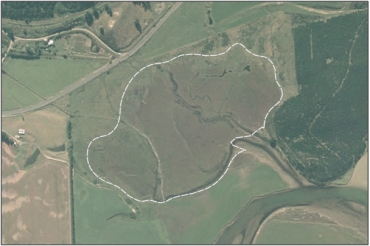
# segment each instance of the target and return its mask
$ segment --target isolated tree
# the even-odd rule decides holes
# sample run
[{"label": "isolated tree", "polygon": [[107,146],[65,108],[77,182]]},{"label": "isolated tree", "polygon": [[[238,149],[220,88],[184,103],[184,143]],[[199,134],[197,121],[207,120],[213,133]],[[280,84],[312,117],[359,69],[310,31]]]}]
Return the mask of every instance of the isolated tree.
[{"label": "isolated tree", "polygon": [[104,28],[102,27],[99,28],[101,35],[104,35]]},{"label": "isolated tree", "polygon": [[276,139],[272,139],[271,141],[270,139],[270,146],[273,148],[275,148],[277,143]]},{"label": "isolated tree", "polygon": [[141,27],[140,23],[138,19],[136,19],[134,23],[137,30],[141,33],[142,31],[141,32]]},{"label": "isolated tree", "polygon": [[90,12],[86,12],[85,17],[86,22],[90,27],[92,25],[93,21],[93,16]]}]

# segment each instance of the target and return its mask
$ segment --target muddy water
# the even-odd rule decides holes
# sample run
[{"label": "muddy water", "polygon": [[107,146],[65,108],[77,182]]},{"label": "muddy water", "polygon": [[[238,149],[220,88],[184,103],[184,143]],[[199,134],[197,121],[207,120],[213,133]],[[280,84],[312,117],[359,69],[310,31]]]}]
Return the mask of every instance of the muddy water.
[{"label": "muddy water", "polygon": [[226,227],[221,233],[216,241],[217,244],[231,244],[237,236],[243,235],[242,244],[250,244],[252,241],[260,225],[271,213],[280,208],[290,206],[290,207],[295,206],[310,205],[319,202],[327,203],[345,201],[349,201],[367,206],[368,202],[367,191],[358,188],[346,187],[341,188],[337,187],[302,187],[295,189],[269,195],[254,200],[242,209],[230,226]]}]

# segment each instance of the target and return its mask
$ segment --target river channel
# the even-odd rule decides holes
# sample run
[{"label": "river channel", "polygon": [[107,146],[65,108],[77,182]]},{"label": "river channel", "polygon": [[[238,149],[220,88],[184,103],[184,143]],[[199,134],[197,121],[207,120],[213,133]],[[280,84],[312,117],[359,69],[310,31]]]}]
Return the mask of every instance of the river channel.
[{"label": "river channel", "polygon": [[367,191],[361,189],[348,187],[317,187],[312,186],[308,187],[302,187],[290,190],[275,193],[258,198],[255,198],[242,209],[235,218],[219,235],[215,242],[217,244],[231,244],[236,237],[241,234],[243,235],[242,244],[251,244],[262,222],[272,213],[278,209],[285,207],[304,206],[319,202],[325,203],[334,202],[348,201],[368,206],[368,196]]}]

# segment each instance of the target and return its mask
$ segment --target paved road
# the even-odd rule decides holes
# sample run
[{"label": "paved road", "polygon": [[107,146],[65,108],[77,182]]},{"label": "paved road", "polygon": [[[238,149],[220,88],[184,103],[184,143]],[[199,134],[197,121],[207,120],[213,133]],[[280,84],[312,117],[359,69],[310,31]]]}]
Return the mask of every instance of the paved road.
[{"label": "paved road", "polygon": [[168,18],[183,2],[176,2],[171,8],[157,23],[156,26],[151,29],[131,50],[126,53],[120,55],[120,57],[114,60],[113,60],[111,64],[107,64],[91,73],[88,75],[65,88],[54,95],[41,102],[23,108],[12,110],[2,112],[2,117],[9,117],[14,116],[41,108],[46,106],[60,98],[70,93],[76,89],[89,82],[96,78],[103,73],[104,73],[116,66],[130,57],[138,51],[154,34]]}]

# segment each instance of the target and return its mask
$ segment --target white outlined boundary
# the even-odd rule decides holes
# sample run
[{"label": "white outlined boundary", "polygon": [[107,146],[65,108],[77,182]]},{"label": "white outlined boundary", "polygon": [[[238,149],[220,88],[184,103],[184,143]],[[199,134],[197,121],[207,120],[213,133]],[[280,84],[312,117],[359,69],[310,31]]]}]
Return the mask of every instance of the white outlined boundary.
[{"label": "white outlined boundary", "polygon": [[[276,68],[274,64],[271,59],[265,56],[261,56],[253,53],[247,49],[244,45],[239,43],[236,43],[231,46],[224,52],[217,54],[210,55],[202,54],[188,53],[190,54],[182,54],[171,59],[163,62],[159,62],[150,64],[142,68],[131,78],[129,82],[126,86],[122,95],[120,103],[119,115],[117,123],[113,130],[106,135],[102,135],[91,140],[87,148],[86,156],[88,165],[90,169],[95,176],[102,181],[119,189],[130,198],[138,202],[151,202],[160,204],[168,202],[173,199],[187,196],[196,194],[201,192],[207,190],[217,184],[224,176],[227,172],[232,162],[238,155],[246,150],[240,147],[233,144],[233,142],[237,139],[252,137],[258,131],[265,128],[266,119],[272,109],[280,103],[283,97],[283,91],[277,79]],[[121,110],[123,99],[127,90],[129,86],[133,80],[139,73],[145,69],[154,65],[159,65],[167,63],[176,59],[183,56],[193,56],[210,57],[214,57],[226,54],[234,45],[239,45],[243,47],[247,52],[254,56],[266,59],[270,62],[273,67],[274,71],[275,82],[279,87],[281,92],[281,96],[278,102],[273,105],[269,110],[265,116],[264,121],[262,126],[256,130],[251,134],[243,136],[236,137],[230,142],[232,146],[241,150],[236,154],[232,157],[227,167],[221,176],[214,183],[203,189],[198,190],[193,192],[179,195],[172,197],[164,201],[158,201],[150,199],[142,200],[135,198],[130,195],[124,190],[117,185],[103,179],[96,174],[91,167],[89,161],[89,149],[91,145],[94,141],[99,139],[111,135],[115,131],[119,124],[121,116]]]}]

